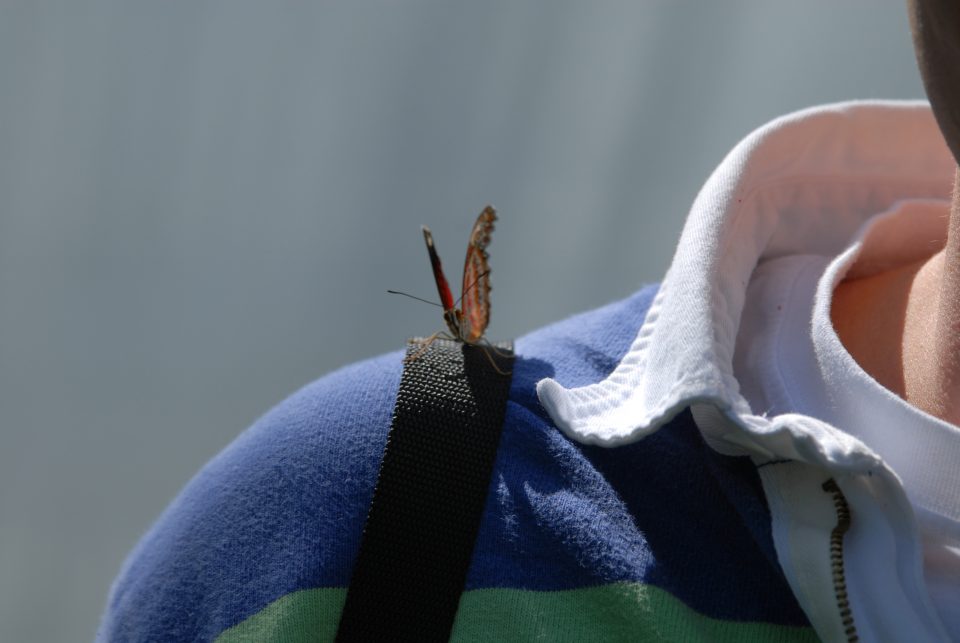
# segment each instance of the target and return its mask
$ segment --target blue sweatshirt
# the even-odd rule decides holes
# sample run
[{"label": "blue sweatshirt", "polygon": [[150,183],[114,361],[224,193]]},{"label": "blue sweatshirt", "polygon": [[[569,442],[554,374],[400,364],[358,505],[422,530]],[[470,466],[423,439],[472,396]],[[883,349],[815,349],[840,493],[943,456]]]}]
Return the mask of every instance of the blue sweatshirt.
[{"label": "blue sweatshirt", "polygon": [[[629,347],[656,291],[652,286],[623,301],[520,337],[505,423],[478,538],[453,633],[453,640],[706,640],[816,640],[779,567],[771,538],[769,513],[754,465],[748,458],[721,456],[704,443],[688,411],[680,414],[656,434],[639,442],[614,448],[577,444],[557,429],[537,399],[536,383],[547,376],[571,388],[598,382],[609,374]],[[262,417],[197,474],[133,550],[112,590],[98,641],[300,641],[333,640],[386,440],[402,368],[400,351],[338,370],[303,388]]]}]

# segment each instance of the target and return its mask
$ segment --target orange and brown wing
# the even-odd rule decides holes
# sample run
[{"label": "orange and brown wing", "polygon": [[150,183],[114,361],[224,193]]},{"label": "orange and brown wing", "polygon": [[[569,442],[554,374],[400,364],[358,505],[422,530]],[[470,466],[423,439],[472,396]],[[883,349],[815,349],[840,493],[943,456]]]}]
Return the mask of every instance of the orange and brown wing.
[{"label": "orange and brown wing", "polygon": [[486,249],[489,244],[496,219],[496,210],[488,205],[479,215],[471,232],[464,266],[461,301],[461,308],[465,323],[462,339],[467,342],[476,342],[482,337],[489,322],[490,312],[490,271]]}]

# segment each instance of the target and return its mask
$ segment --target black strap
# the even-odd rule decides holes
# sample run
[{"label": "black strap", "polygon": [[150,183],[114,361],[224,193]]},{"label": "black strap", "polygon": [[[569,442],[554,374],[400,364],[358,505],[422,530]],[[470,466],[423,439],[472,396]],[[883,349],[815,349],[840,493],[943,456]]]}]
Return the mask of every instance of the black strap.
[{"label": "black strap", "polygon": [[445,641],[449,639],[480,523],[504,419],[511,378],[513,346],[506,344],[493,349],[437,339],[424,351],[421,344],[410,344],[386,447],[337,634],[337,641]]}]

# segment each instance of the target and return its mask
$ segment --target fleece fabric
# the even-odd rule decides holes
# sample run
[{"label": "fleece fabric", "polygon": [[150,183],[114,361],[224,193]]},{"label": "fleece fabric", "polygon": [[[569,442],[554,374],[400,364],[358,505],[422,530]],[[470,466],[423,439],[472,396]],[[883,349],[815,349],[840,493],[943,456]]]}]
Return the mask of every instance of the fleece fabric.
[{"label": "fleece fabric", "polygon": [[[625,300],[532,333],[516,341],[517,356],[504,428],[476,547],[453,633],[453,640],[643,641],[676,640],[728,641],[751,640],[803,641],[816,640],[781,571],[771,537],[769,512],[754,464],[746,457],[722,456],[706,445],[688,410],[679,414],[662,431],[641,442],[610,448],[575,443],[555,426],[537,399],[536,383],[547,376],[570,387],[590,385],[607,377],[628,349],[657,289],[654,285]],[[274,408],[204,467],[164,512],[129,557],[111,591],[98,636],[99,641],[332,641],[372,493],[402,369],[399,351],[334,372],[301,390]]]}]

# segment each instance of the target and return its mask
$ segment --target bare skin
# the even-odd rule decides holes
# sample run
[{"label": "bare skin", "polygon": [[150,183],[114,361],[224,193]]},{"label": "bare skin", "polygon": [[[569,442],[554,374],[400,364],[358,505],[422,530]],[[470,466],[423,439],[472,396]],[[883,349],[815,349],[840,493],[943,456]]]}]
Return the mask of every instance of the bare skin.
[{"label": "bare skin", "polygon": [[927,259],[902,266],[876,275],[842,282],[835,290],[831,310],[832,321],[842,343],[861,367],[882,385],[921,410],[960,426],[960,172],[958,172],[949,222],[947,242],[943,249]]},{"label": "bare skin", "polygon": [[[927,259],[874,276],[842,282],[834,292],[831,317],[841,341],[857,362],[881,384],[918,408],[960,426],[960,173],[958,169],[948,223],[948,237],[944,249]],[[907,4],[917,61],[926,92],[942,134],[955,159],[960,163],[960,4],[954,0],[908,0]]]}]

